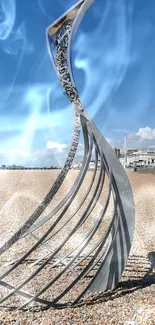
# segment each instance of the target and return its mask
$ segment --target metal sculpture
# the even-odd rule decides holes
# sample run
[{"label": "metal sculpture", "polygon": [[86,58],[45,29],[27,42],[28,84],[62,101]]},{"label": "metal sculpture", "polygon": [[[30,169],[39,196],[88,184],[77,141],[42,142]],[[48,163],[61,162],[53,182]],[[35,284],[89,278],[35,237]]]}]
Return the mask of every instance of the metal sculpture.
[{"label": "metal sculpture", "polygon": [[[1,293],[1,302],[2,306],[13,297],[18,297],[24,299],[19,308],[23,308],[35,302],[50,306],[56,306],[64,302],[65,296],[72,305],[79,301],[84,294],[89,291],[105,291],[116,287],[126,264],[132,241],[134,228],[134,206],[131,188],[124,170],[114,152],[89,117],[81,102],[74,80],[71,67],[71,48],[73,39],[83,16],[88,7],[92,4],[93,0],[81,0],[57,20],[46,31],[48,51],[59,79],[74,108],[75,122],[72,142],[66,162],[56,181],[42,202],[26,222],[0,249],[0,255],[4,254],[21,240],[31,237],[35,241],[25,253],[7,265],[1,265],[0,286],[8,292]],[[47,216],[41,217],[42,213],[54,198],[72,165],[78,145],[81,131],[84,139],[84,155],[81,169],[69,191]],[[80,202],[75,206],[74,211],[69,213],[69,209],[74,206],[76,197],[84,184],[92,155],[94,149],[95,155],[95,164],[93,172],[89,172],[90,182]],[[46,272],[47,280],[35,287],[35,292],[30,292],[32,282],[37,280],[42,272]],[[113,212],[103,227],[106,214],[109,204],[112,204]],[[23,278],[25,264],[30,263],[31,273]],[[103,202],[101,208],[96,210],[95,215],[93,214],[100,198]],[[46,253],[38,257],[39,249],[45,249]],[[102,198],[104,186],[107,185],[107,193]],[[37,257],[35,262],[30,259],[35,252]],[[73,243],[78,232],[79,236],[78,242]],[[85,224],[87,231],[81,232]],[[18,273],[16,281],[12,275]],[[72,301],[70,294],[72,290],[74,293]],[[58,285],[54,295],[54,285]],[[66,285],[66,278],[71,280]],[[54,240],[59,235],[58,242]],[[82,280],[82,287],[79,286]],[[19,279],[22,274],[21,282]]]}]

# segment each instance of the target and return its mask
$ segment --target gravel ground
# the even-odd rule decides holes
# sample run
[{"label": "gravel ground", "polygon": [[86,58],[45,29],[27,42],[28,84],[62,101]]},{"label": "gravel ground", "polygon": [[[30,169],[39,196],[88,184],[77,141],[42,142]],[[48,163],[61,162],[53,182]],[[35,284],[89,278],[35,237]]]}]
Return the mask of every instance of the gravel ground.
[{"label": "gravel ground", "polygon": [[[128,263],[117,288],[115,290],[104,293],[100,292],[92,295],[87,295],[84,300],[73,308],[50,309],[32,308],[22,311],[10,311],[2,307],[0,310],[0,325],[5,324],[64,324],[68,325],[75,324],[128,324],[132,325],[141,324],[155,324],[155,239],[154,235],[155,223],[155,174],[147,173],[141,173],[128,172],[128,176],[133,190],[136,210],[135,230],[133,243]],[[1,226],[0,231],[0,239],[1,243],[11,236],[14,231],[25,221],[50,188],[60,171],[56,170],[54,171],[0,171],[0,204],[1,208],[0,217]],[[55,204],[70,187],[78,172],[73,170],[67,177],[66,181],[59,192],[56,197]],[[11,252],[11,258],[17,258],[25,248],[32,244],[31,241],[26,241],[22,240],[22,245],[16,246]],[[80,195],[75,202],[75,206],[83,196],[85,188],[81,189]],[[10,260],[8,251],[5,255],[6,262]],[[101,202],[98,202],[97,210],[101,208]],[[87,177],[88,183],[92,171]],[[45,214],[50,211],[50,205]],[[14,223],[9,222],[13,219]]]}]

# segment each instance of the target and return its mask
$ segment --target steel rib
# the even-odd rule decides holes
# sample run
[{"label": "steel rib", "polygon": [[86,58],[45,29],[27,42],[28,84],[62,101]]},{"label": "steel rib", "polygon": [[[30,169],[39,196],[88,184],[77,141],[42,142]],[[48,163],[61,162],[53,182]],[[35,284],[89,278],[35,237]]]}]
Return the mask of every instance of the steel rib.
[{"label": "steel rib", "polygon": [[63,274],[72,264],[77,258],[83,250],[84,250],[88,243],[92,238],[96,232],[99,227],[100,224],[102,220],[106,210],[108,206],[108,201],[109,203],[111,188],[108,194],[108,199],[105,206],[103,214],[101,214],[101,216],[97,222],[96,221],[96,225],[90,235],[88,239],[87,237],[86,243],[83,246],[79,251],[68,264],[66,267],[64,267],[62,271],[52,280],[37,294],[27,302],[18,309],[20,309],[24,308],[33,301],[37,298],[43,293],[54,283],[60,278]]},{"label": "steel rib", "polygon": [[[100,184],[100,192],[101,192],[103,185],[104,179],[104,175],[102,175],[103,176],[102,179],[102,183],[101,180],[101,176],[102,172],[104,171],[101,170],[97,186],[95,187],[98,188],[98,184]],[[69,255],[66,255],[68,256],[72,254],[81,244],[85,239],[85,237],[80,244],[69,253]],[[88,217],[90,213],[91,213],[93,208],[92,208],[90,212],[89,210],[89,214],[85,215]],[[84,215],[87,211],[88,213],[87,209],[88,211],[88,206],[84,213]],[[64,257],[65,259],[66,257],[66,256]],[[100,194],[99,192],[99,194],[98,197]],[[54,233],[53,235],[55,235]],[[97,200],[96,201],[97,203]],[[90,202],[89,203],[90,205]]]},{"label": "steel rib", "polygon": [[[63,292],[56,297],[50,302],[43,300],[46,304],[55,305],[70,290],[99,263],[102,262],[93,278],[74,302],[78,301],[86,291],[103,290],[111,289],[116,287],[126,263],[130,248],[133,235],[134,219],[134,209],[132,193],[129,183],[124,171],[112,150],[101,134],[90,119],[82,104],[77,91],[73,78],[71,66],[71,45],[81,20],[86,10],[92,2],[92,0],[79,1],[79,11],[76,12],[74,22],[70,18],[70,11],[68,11],[64,21],[57,20],[59,27],[55,36],[49,37],[49,33],[51,26],[47,30],[47,39],[49,54],[54,53],[52,59],[61,82],[70,101],[74,104],[75,116],[74,131],[77,132],[73,137],[69,155],[63,169],[59,175],[55,184],[55,191],[51,192],[52,188],[39,206],[20,229],[0,249],[1,254],[13,245],[19,239],[29,234],[35,236],[32,232],[39,228],[46,222],[57,212],[63,207],[63,210],[56,219],[53,224],[31,248],[7,271],[2,276],[2,278],[9,274],[29,256],[33,251],[41,246],[46,244],[55,235],[75,216],[78,210],[71,215],[71,219],[68,218],[57,230],[55,228],[57,224],[68,210],[69,206],[74,202],[75,197],[84,181],[91,155],[94,143],[100,157],[100,170],[104,172],[99,175],[92,194],[93,196],[81,217],[76,224],[63,241],[48,257],[41,266],[19,285],[15,289],[3,281],[0,284],[12,290],[1,302],[3,302],[16,293],[28,299],[20,308],[24,308],[34,300],[39,302],[39,296],[43,293],[63,275],[71,267],[79,265],[81,259],[80,255],[90,243],[96,232],[99,228],[110,201],[111,193],[113,194],[114,209],[111,222],[105,234],[101,238],[85,256],[91,259],[82,271]],[[101,193],[104,184],[105,171],[109,179],[108,195],[103,209],[95,223],[90,228],[84,236],[83,240],[79,242],[69,254],[65,255],[65,258],[70,257],[71,259],[58,275],[49,281],[36,295],[29,295],[20,290],[23,286],[31,281],[55,256],[59,259],[58,254],[67,242],[80,228],[89,217],[97,203]],[[80,132],[80,122],[81,122],[84,138],[84,143],[85,149],[82,169],[70,190],[53,211],[38,222],[38,219],[41,213],[39,207],[44,210],[51,200],[51,194],[54,195],[57,191],[57,186],[60,187],[66,175],[78,145]],[[57,265],[60,261],[53,261],[52,266]],[[83,200],[78,207],[84,205],[85,200]],[[94,184],[95,177],[92,177],[92,187]],[[89,257],[93,251],[94,257]],[[72,257],[70,254],[77,253]],[[38,214],[34,214],[38,210]]]},{"label": "steel rib", "polygon": [[[100,241],[102,241],[105,237],[107,235],[103,235],[103,237],[101,237],[101,238],[96,244],[90,251],[90,252],[86,254],[82,259],[81,257],[81,260],[76,263],[75,266],[75,267],[83,261],[89,257],[87,256],[90,256],[100,243]],[[114,221],[114,216],[116,209],[116,201],[114,198],[114,211],[111,223]],[[110,232],[111,226],[108,227],[110,228],[106,231],[109,232]]]},{"label": "steel rib", "polygon": [[[51,257],[51,254],[50,257],[43,263],[41,267],[36,271],[26,280],[20,285],[12,292],[1,301],[3,302],[9,298],[14,294],[26,284],[36,275],[37,275],[37,273],[41,271],[43,268],[58,252],[65,244],[71,236],[73,234],[74,234],[77,229],[78,229],[79,225],[81,225],[81,219],[84,218],[84,214],[78,223],[71,232],[66,239],[59,247],[60,248],[57,248],[55,253],[53,253]],[[88,217],[89,214],[86,215],[84,220],[85,220],[87,216]],[[101,170],[102,172],[102,169]]]},{"label": "steel rib", "polygon": [[[20,295],[28,298],[32,298],[34,297],[30,295],[25,293],[26,292],[21,291],[23,292],[19,291],[18,290],[18,294],[20,294]],[[36,298],[35,301],[48,304],[51,304],[51,302],[46,300]],[[8,284],[6,285],[10,287],[11,288],[9,289],[14,288],[9,285]],[[68,254],[68,256],[74,252],[72,250],[72,252]],[[57,264],[56,262],[52,267]]]},{"label": "steel rib", "polygon": [[[63,225],[47,239],[44,241],[45,243],[52,239],[56,234],[62,230],[62,228],[66,226],[68,222],[70,222],[82,206],[86,199],[89,194],[89,193],[91,189],[96,175],[97,167],[98,160],[97,159],[97,155],[96,157],[95,164],[95,168],[93,172],[93,176],[89,187],[84,197],[84,198],[79,205],[76,210],[73,214],[74,215],[71,215]],[[44,256],[43,257],[39,259],[39,262],[43,259],[46,257]],[[33,265],[39,264],[38,263],[38,261],[36,261]],[[39,240],[39,239],[35,234],[36,239]],[[47,258],[48,254],[46,254],[46,256]]]},{"label": "steel rib", "polygon": [[[111,223],[111,225],[108,231],[107,232],[106,236],[104,235],[102,239],[103,242],[102,243],[101,242],[102,248],[104,244],[106,239],[107,238],[109,233],[115,217],[116,207],[116,202],[115,200],[115,204],[113,216]],[[88,270],[87,265],[85,269],[86,271],[87,269],[87,273],[86,274],[84,270],[82,271],[82,275],[79,275],[77,279],[74,280],[74,284],[76,284],[79,279],[83,276],[87,275],[91,270]],[[111,183],[110,181],[109,188],[109,193],[106,204],[106,207],[103,213],[103,217],[104,216],[106,209],[107,209],[110,197],[111,189]],[[98,245],[101,241],[102,240],[99,240],[97,245],[94,246],[96,247],[92,249],[89,254],[84,257],[88,257],[90,253],[92,253],[94,250]],[[63,297],[64,294],[62,293],[60,298],[60,295],[58,300],[58,296],[54,301],[54,303],[59,300],[59,299]],[[64,292],[67,293],[68,289],[73,287],[72,284],[67,288],[66,288]],[[75,267],[82,262],[81,261],[81,260],[76,263],[78,264],[75,264]],[[96,259],[96,253],[95,255],[92,260],[94,260],[95,257]],[[96,265],[101,258],[99,258],[96,264],[94,265]],[[85,258],[81,259],[84,260],[84,259]],[[90,263],[91,265],[91,260]],[[103,240],[104,238],[104,242]]]},{"label": "steel rib", "polygon": [[102,169],[101,168],[101,170],[102,170]]},{"label": "steel rib", "polygon": [[[106,241],[107,240],[109,235],[113,232],[114,227],[116,228],[115,231],[113,238],[117,235],[118,223],[117,213],[116,212],[117,205],[116,203],[113,216],[111,224],[106,234],[107,235],[103,235],[103,242],[102,240],[100,246],[98,249],[96,256],[99,254],[103,247]],[[102,255],[99,257],[98,258],[93,266],[93,269],[101,259],[105,256],[104,261],[105,264],[106,260],[108,257],[111,258],[113,253],[112,248],[113,241],[112,240],[109,244],[108,253],[106,250],[106,252],[104,251]],[[98,269],[97,271],[93,278],[90,282],[82,292],[76,299],[73,303],[73,305],[77,303],[82,297],[89,289],[91,285],[98,273]],[[88,268],[88,272],[85,273],[84,276],[88,276],[87,275],[92,269],[91,267],[90,271]],[[116,221],[116,225],[115,227],[115,223]],[[109,252],[109,256],[108,254]],[[94,260],[94,257],[93,258]]]},{"label": "steel rib", "polygon": [[[97,255],[95,254],[91,261],[88,264],[82,271],[77,277],[75,280],[73,280],[71,284],[56,298],[52,301],[52,304],[54,304],[62,298],[68,291],[72,289],[75,284],[76,286],[76,284],[80,279],[86,275],[87,274],[85,274],[88,269],[88,265],[90,266],[93,262],[92,262],[96,257]],[[111,193],[111,188],[109,185],[109,191],[105,205],[105,206],[102,212],[100,218],[94,223],[97,225],[92,226],[91,231],[90,229],[89,233],[88,237],[93,234],[94,235],[98,229],[102,221],[108,207],[109,202]],[[102,243],[102,248],[104,244],[105,243]],[[92,240],[92,237],[91,238]],[[90,273],[90,270],[89,271]]]},{"label": "steel rib", "polygon": [[[69,153],[67,159],[63,168],[56,181],[44,199],[38,207],[30,217],[18,231],[1,247],[0,248],[0,255],[2,254],[12,246],[15,242],[19,240],[22,236],[32,225],[39,217],[42,212],[43,212],[54,196],[60,187],[62,183],[65,178],[74,158],[78,144],[79,140],[80,132],[80,125],[79,121],[77,124],[77,122],[79,118],[79,114],[78,117],[76,116],[77,112],[75,112],[75,126],[73,138]],[[73,153],[72,148],[73,144],[77,144],[74,147],[75,151]]]},{"label": "steel rib", "polygon": [[[13,286],[3,281],[0,281],[0,285],[10,290],[13,290],[14,288]],[[18,294],[19,295],[23,297],[28,298],[32,297],[32,295],[28,294],[23,291],[20,291],[19,289]],[[51,302],[49,300],[49,302],[45,300],[38,298],[36,301],[40,303],[48,305],[46,304]]]},{"label": "steel rib", "polygon": [[24,304],[24,306],[25,306],[25,305]]},{"label": "steel rib", "polygon": [[[95,204],[92,209],[91,206],[93,202],[92,198],[89,202],[87,207],[84,213],[83,212],[83,216],[86,212],[89,212],[89,214],[91,213],[96,204],[98,199],[94,202]],[[101,179],[102,173],[102,171],[100,167],[100,172],[99,176],[98,181],[94,190],[93,196],[95,199],[97,192]],[[70,219],[77,213],[79,209],[70,217]],[[90,208],[91,208],[91,212],[87,210]],[[50,239],[56,234],[55,232]]]},{"label": "steel rib", "polygon": [[[63,246],[64,244],[62,246],[62,244],[57,248],[56,252],[51,255],[50,256],[47,260],[48,261],[44,262],[42,266],[36,271],[26,280],[20,285],[14,291],[9,294],[4,298],[1,301],[1,303],[8,299],[9,298],[26,284],[39,272],[43,269],[43,268],[57,253]],[[16,266],[12,266],[11,271],[10,270],[6,271],[6,273],[1,276],[0,279],[1,280],[12,271],[15,267]],[[84,170],[84,174],[86,171],[89,163],[90,157],[90,152],[88,152],[88,158],[87,163]],[[51,229],[55,228],[54,227],[57,223],[61,218],[62,216],[60,215],[58,219],[60,219],[56,221],[55,221],[53,225],[49,228]],[[45,235],[44,235],[36,245],[38,245],[39,242],[43,241],[43,239],[45,236]],[[90,148],[92,148],[92,137],[91,139],[91,143]],[[76,193],[77,192],[73,193],[73,198],[75,197]],[[47,237],[47,233],[50,233],[50,231],[49,229],[46,233],[46,234]],[[80,186],[81,185],[79,181],[79,185],[78,190]],[[74,232],[76,231],[76,227],[75,226]],[[84,179],[81,179],[81,184],[83,180]],[[21,264],[21,259],[20,262]],[[18,262],[18,264],[17,267],[19,264]],[[88,147],[89,149],[89,146]],[[31,249],[32,251],[32,248]]]},{"label": "steel rib", "polygon": [[[114,226],[115,220],[117,216],[118,221],[117,219],[117,225],[115,230],[115,234],[113,238],[113,242],[112,240],[111,243],[110,248],[109,248],[107,253],[105,252],[103,252],[103,253],[97,260],[94,266],[93,267],[103,258],[103,256],[104,254],[106,259],[108,256],[108,252],[111,252],[112,245],[116,235],[117,235],[118,226],[119,218],[117,214],[116,215],[117,202],[115,196],[114,197],[114,211],[112,220],[109,228],[106,234],[106,235],[103,236],[103,240],[105,240],[101,243],[102,247],[104,245],[106,240],[110,234],[111,231]],[[77,303],[81,298],[84,294],[85,293],[87,292],[91,284],[92,283],[90,283],[81,294],[75,301],[74,303]],[[91,270],[87,270],[89,271],[84,275],[86,276]],[[102,265],[104,263],[105,265],[105,258],[103,263],[102,261]],[[115,192],[114,193],[115,195]]]},{"label": "steel rib", "polygon": [[[1,280],[16,268],[24,259],[30,255],[30,253],[34,251],[38,246],[48,235],[54,228],[57,223],[58,222],[60,221],[64,213],[70,205],[71,202],[74,198],[83,180],[83,176],[85,175],[90,159],[90,156],[92,148],[92,136],[91,138],[90,149],[88,144],[86,147],[86,153],[84,158],[85,162],[85,165],[82,171],[81,172],[81,178],[79,181],[78,187],[76,188],[72,194],[72,196],[69,203],[67,205],[64,210],[57,219],[54,223],[36,244],[25,254],[24,255],[20,260],[1,276],[0,279]],[[85,139],[87,142],[88,138],[87,140],[85,136]]]},{"label": "steel rib", "polygon": [[[101,175],[102,171],[101,167],[100,170],[100,174],[97,186],[96,187],[97,189],[98,185],[99,184],[100,184]],[[72,250],[72,252],[68,254],[70,255],[78,248],[74,248],[76,249]],[[55,235],[57,233],[54,233],[52,237]],[[102,184],[104,180],[104,179],[103,177]],[[103,187],[101,184],[101,189]],[[86,212],[88,210],[85,210],[85,214]],[[42,260],[41,258],[39,261]],[[49,238],[50,240],[51,238],[51,237]],[[66,258],[66,257],[67,256],[63,257]],[[94,178],[94,177],[93,176],[93,178]],[[77,212],[77,211],[76,210],[76,212]],[[45,240],[45,242],[46,242],[46,241]],[[47,256],[48,256],[48,255],[47,254]]]},{"label": "steel rib", "polygon": [[[98,156],[97,151],[95,154],[96,158],[95,159],[95,168],[93,172],[93,176],[91,182],[87,191],[84,197],[77,208],[73,215],[70,217],[68,219],[55,233],[53,233],[51,237],[50,237],[46,240],[44,241],[46,242],[54,237],[68,222],[72,219],[82,206],[84,203],[89,194],[90,191],[93,185],[94,180],[96,175],[97,170]],[[36,230],[35,228],[34,230]]]},{"label": "steel rib", "polygon": [[69,199],[78,181],[81,176],[83,166],[84,162],[83,161],[82,166],[80,172],[76,180],[71,188],[67,194],[61,202],[56,206],[52,212],[51,212],[36,224],[31,228],[30,228],[29,232],[26,232],[23,237],[24,237],[30,233],[31,232],[36,230],[46,222],[55,214],[59,211],[62,207]]},{"label": "steel rib", "polygon": [[[106,261],[108,260],[106,259],[110,260],[109,255],[111,254],[111,250],[113,246],[114,248],[114,243],[116,243],[117,237],[116,238],[119,229],[120,217],[121,219],[120,211],[118,211],[118,223],[115,230],[115,233],[111,241],[111,245],[105,256],[105,258],[97,272],[95,277],[93,278],[92,283],[95,282],[95,279],[100,272],[101,269],[102,271],[102,277],[103,279],[104,275],[106,272],[108,268],[109,264],[110,263]],[[118,207],[120,203],[119,194],[117,191],[115,182],[113,181],[113,185],[115,186],[115,193],[117,193],[117,201]],[[97,285],[97,286],[95,289],[96,291],[98,286],[99,287],[100,284],[98,282]],[[113,226],[115,226],[115,222],[113,222]],[[117,271],[116,268],[115,270]],[[114,180],[114,178],[112,179]],[[99,282],[101,283],[101,281]],[[94,289],[92,290],[94,291]],[[113,253],[113,250],[112,251]]]},{"label": "steel rib", "polygon": [[[88,190],[85,195],[84,198],[79,205],[79,206],[74,213],[67,221],[67,222],[62,225],[53,235],[52,233],[52,236],[46,240],[44,241],[46,242],[50,240],[55,236],[58,232],[59,231],[72,219],[81,207],[86,199],[91,189],[96,175],[98,160],[98,152],[99,150],[95,143],[96,148],[95,151],[95,168],[93,172],[93,176],[89,187]],[[42,258],[38,260],[40,261],[39,262],[44,258],[45,258],[45,257]],[[37,260],[34,264],[34,265],[38,263],[38,262]],[[46,258],[49,255],[47,253]]]}]

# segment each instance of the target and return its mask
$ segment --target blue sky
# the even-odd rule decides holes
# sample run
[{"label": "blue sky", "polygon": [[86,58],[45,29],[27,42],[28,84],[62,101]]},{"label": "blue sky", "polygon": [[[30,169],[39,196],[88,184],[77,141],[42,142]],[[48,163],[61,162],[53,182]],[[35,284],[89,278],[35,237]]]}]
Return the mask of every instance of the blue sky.
[{"label": "blue sky", "polygon": [[[73,66],[76,83],[83,103],[95,123],[112,146],[123,148],[124,133],[127,133],[127,146],[131,148],[142,148],[155,149],[155,44],[155,0],[136,0],[96,0],[87,12],[78,31],[73,48]],[[72,137],[73,125],[73,110],[67,96],[63,95],[63,91],[50,61],[46,48],[45,29],[66,10],[77,1],[73,0],[35,0],[31,1],[23,0],[1,0],[0,5],[0,164],[18,164],[34,166],[40,165],[62,164]]]}]

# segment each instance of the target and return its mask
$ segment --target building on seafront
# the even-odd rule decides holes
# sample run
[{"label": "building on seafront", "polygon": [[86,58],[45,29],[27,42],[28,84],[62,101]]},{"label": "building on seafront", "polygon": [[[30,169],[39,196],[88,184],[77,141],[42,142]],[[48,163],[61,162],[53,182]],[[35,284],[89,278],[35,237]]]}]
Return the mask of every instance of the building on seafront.
[{"label": "building on seafront", "polygon": [[0,168],[2,170],[22,170],[26,168],[22,166],[12,165],[1,165]]},{"label": "building on seafront", "polygon": [[122,157],[119,159],[123,166],[126,167],[150,167],[155,168],[155,150],[139,150],[139,152],[136,148],[136,150],[130,149],[131,150],[126,150],[126,154]]},{"label": "building on seafront", "polygon": [[[123,154],[120,153],[120,150],[116,151],[116,148],[114,148],[114,151],[122,165],[126,168],[131,167],[135,168],[136,167],[151,168],[155,168],[155,150],[144,150],[130,149],[126,149],[125,153]],[[72,168],[75,169],[80,169],[82,165],[82,162],[77,162],[79,163],[75,163]],[[95,168],[95,161],[93,160],[91,160],[89,164],[89,168],[90,170]],[[100,166],[100,161],[98,164],[98,169]]]},{"label": "building on seafront", "polygon": [[16,165],[1,165],[0,168],[0,170],[47,170],[54,169],[58,169],[60,168],[52,166],[48,167],[27,167]]}]

